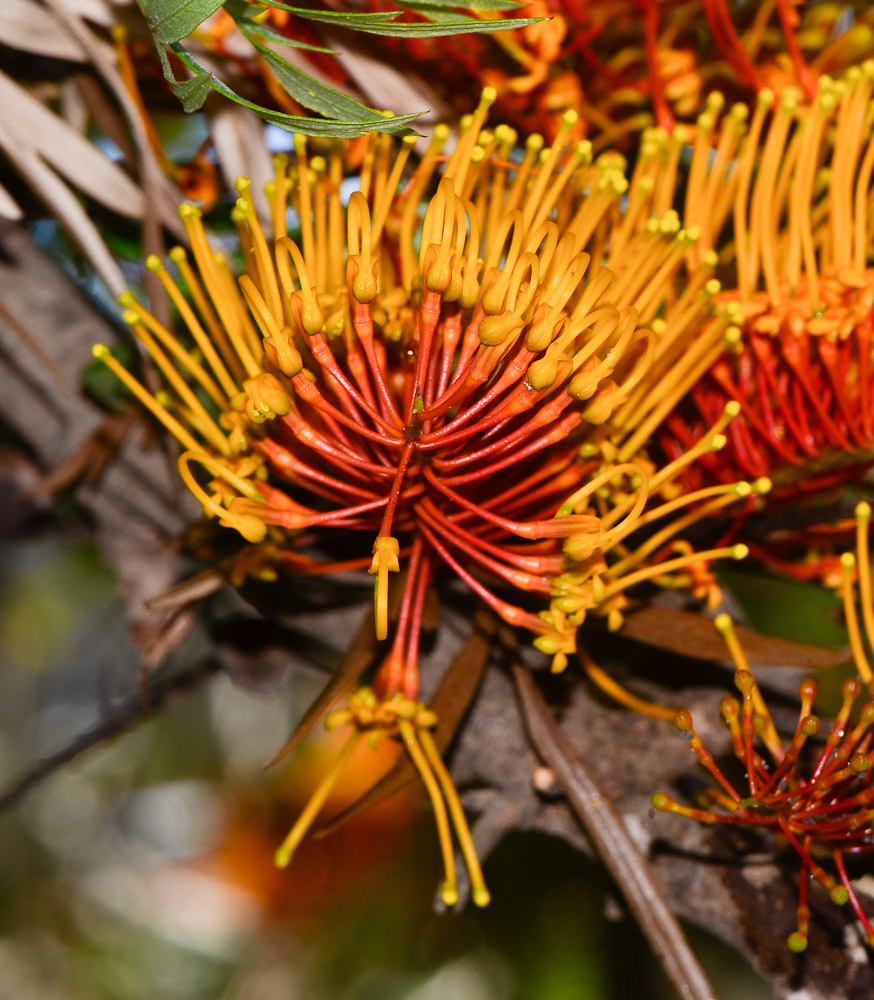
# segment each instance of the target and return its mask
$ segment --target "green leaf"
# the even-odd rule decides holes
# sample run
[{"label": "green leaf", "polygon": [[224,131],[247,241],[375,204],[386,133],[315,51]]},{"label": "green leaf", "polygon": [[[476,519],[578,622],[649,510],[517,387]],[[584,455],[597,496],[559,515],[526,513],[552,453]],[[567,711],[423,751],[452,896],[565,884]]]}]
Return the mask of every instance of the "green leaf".
[{"label": "green leaf", "polygon": [[345,26],[353,30],[390,37],[412,37],[445,36],[469,33],[486,33],[510,29],[517,29],[544,20],[543,18],[524,18],[485,20],[471,18],[466,20],[458,20],[439,22],[392,23],[370,26],[349,24]]},{"label": "green leaf", "polygon": [[254,39],[249,39],[260,53],[274,76],[288,94],[300,104],[329,118],[360,122],[369,122],[374,120],[374,111],[365,105],[332,88],[321,83],[292,65],[268,48]]},{"label": "green leaf", "polygon": [[394,0],[401,6],[412,9],[445,8],[458,8],[466,10],[493,10],[497,11],[513,9],[524,5],[516,0],[467,0],[467,2],[458,2],[458,0]]},{"label": "green leaf", "polygon": [[224,0],[138,0],[138,3],[157,42],[168,44],[176,42],[190,34],[205,20],[223,6]]},{"label": "green leaf", "polygon": [[209,77],[212,89],[238,104],[256,112],[261,118],[287,131],[322,137],[353,138],[374,131],[405,135],[416,134],[405,126],[422,112],[388,118],[376,115],[372,120],[363,121],[324,120],[275,112],[244,99],[219,79],[206,73],[205,69],[178,43],[170,47],[183,63],[198,75],[205,74]]},{"label": "green leaf", "polygon": [[281,3],[276,0],[264,0],[268,5],[274,8],[286,11],[304,19],[349,26],[353,23],[368,24],[379,24],[389,22],[401,15],[402,11],[362,12],[334,11],[295,7]]},{"label": "green leaf", "polygon": [[290,38],[270,28],[247,19],[241,19],[237,21],[239,29],[248,37],[253,34],[263,39],[292,47],[309,51],[319,52],[331,55],[338,55],[334,50],[320,46],[310,44]]},{"label": "green leaf", "polygon": [[174,93],[180,101],[185,112],[191,113],[200,109],[205,101],[212,86],[212,75],[198,65],[188,67],[194,69],[195,76],[187,80],[177,80],[174,75],[165,51],[163,45],[157,45],[158,52],[162,66],[164,76]]}]

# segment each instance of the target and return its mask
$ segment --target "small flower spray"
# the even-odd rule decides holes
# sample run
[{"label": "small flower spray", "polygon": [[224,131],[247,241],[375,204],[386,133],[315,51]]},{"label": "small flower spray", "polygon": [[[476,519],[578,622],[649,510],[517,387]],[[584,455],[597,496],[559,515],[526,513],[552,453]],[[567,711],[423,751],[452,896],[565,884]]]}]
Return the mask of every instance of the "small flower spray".
[{"label": "small flower spray", "polygon": [[[857,506],[858,539],[857,556],[847,552],[842,558],[844,606],[854,662],[860,674],[842,685],[842,705],[810,765],[809,740],[820,733],[821,720],[811,712],[818,685],[810,678],[799,687],[799,721],[788,745],[781,739],[763,699],[728,615],[718,615],[715,621],[737,670],[734,681],[742,696],[740,703],[734,698],[723,698],[721,709],[722,722],[730,730],[733,752],[745,769],[749,795],[742,795],[731,784],[695,732],[691,715],[685,711],[675,714],[675,725],[719,787],[703,791],[699,809],[681,805],[662,792],[652,797],[653,807],[705,823],[767,827],[774,830],[799,855],[801,868],[796,930],[788,937],[788,948],[799,953],[807,947],[810,919],[808,888],[811,877],[824,887],[836,905],[850,903],[870,946],[874,947],[874,928],[862,908],[846,870],[845,857],[874,851],[874,787],[871,756],[874,745],[874,700],[866,702],[854,716],[854,707],[864,689],[874,698],[874,678],[865,653],[854,601],[853,572],[858,560],[862,616],[869,646],[874,635],[868,536],[871,508],[865,501]],[[837,880],[814,859],[823,856],[832,858]],[[756,744],[763,746],[772,763],[761,753]]]}]

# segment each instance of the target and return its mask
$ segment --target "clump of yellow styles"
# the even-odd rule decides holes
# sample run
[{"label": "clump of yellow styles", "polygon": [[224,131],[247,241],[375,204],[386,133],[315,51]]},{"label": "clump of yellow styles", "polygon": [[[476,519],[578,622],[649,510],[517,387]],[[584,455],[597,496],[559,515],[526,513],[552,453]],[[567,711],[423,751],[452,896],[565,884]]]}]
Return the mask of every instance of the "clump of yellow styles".
[{"label": "clump of yellow styles", "polygon": [[[663,416],[739,334],[733,307],[718,308],[713,254],[705,254],[691,278],[675,280],[701,236],[667,207],[646,216],[629,190],[622,157],[608,153],[593,159],[589,142],[567,143],[576,115],[569,111],[553,144],[531,135],[515,161],[518,136],[508,127],[484,128],[494,92],[487,88],[476,112],[462,120],[457,145],[448,155],[449,129],[439,126],[423,156],[414,161],[414,139],[371,135],[360,166],[349,164],[351,143],[324,143],[316,156],[298,135],[293,158],[275,157],[275,179],[268,184],[272,239],[256,216],[247,179],[240,179],[234,216],[246,267],[238,279],[209,241],[197,207],[180,208],[191,248],[169,252],[176,277],[154,256],[147,261],[182,318],[183,331],[171,332],[131,296],[124,296],[125,318],[161,373],[165,389],[153,396],[100,345],[98,355],[180,443],[179,473],[209,516],[249,542],[245,565],[308,575],[367,569],[375,578],[375,631],[389,643],[372,688],[338,717],[357,734],[375,729],[402,741],[430,791],[446,856],[452,853],[436,787],[442,788],[473,876],[476,862],[452,785],[429,747],[430,716],[418,703],[420,635],[426,596],[439,573],[453,572],[505,622],[529,631],[559,671],[576,649],[576,632],[588,613],[604,614],[618,628],[628,588],[647,580],[714,593],[706,568],[713,559],[746,555],[740,544],[697,553],[679,534],[696,522],[769,488],[766,480],[712,486],[683,497],[675,483],[684,468],[725,445],[724,430],[739,408],[729,401],[700,442],[665,467],[655,468],[642,449]],[[320,791],[280,854],[284,864],[325,797]],[[597,670],[592,676],[624,702],[662,716],[667,710],[639,702]],[[397,623],[389,630],[389,580],[405,567]],[[342,560],[324,557],[318,542],[346,546]],[[357,172],[359,188],[344,202],[340,184]],[[447,863],[445,898],[452,899],[454,882]],[[474,878],[475,902],[488,899]]]}]

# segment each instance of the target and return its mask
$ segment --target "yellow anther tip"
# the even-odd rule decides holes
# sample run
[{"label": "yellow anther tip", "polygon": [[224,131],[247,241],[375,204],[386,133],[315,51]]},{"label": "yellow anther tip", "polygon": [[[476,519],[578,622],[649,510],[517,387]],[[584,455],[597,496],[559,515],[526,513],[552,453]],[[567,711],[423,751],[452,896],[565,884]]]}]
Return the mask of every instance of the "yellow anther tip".
[{"label": "yellow anther tip", "polygon": [[719,613],[714,619],[714,627],[721,633],[729,632],[733,627],[733,622],[730,616],[726,613]]},{"label": "yellow anther tip", "polygon": [[737,483],[734,488],[735,493],[740,497],[747,497],[752,493],[753,489],[752,485],[748,482],[743,481]]},{"label": "yellow anther tip", "polygon": [[123,311],[122,318],[127,325],[132,325],[139,322],[140,316],[133,310],[128,309]]},{"label": "yellow anther tip", "polygon": [[722,434],[716,434],[710,439],[709,444],[710,449],[714,451],[718,451],[725,447],[727,440],[726,436]]},{"label": "yellow anther tip", "polygon": [[761,477],[753,483],[753,490],[759,494],[765,494],[771,491],[773,484],[771,480],[767,477]]},{"label": "yellow anther tip", "polygon": [[484,887],[478,887],[472,891],[472,899],[476,906],[481,907],[489,905],[491,898],[489,891]]},{"label": "yellow anther tip", "polygon": [[544,137],[538,133],[533,133],[528,138],[526,142],[526,146],[529,150],[536,151],[540,150],[544,144]]},{"label": "yellow anther tip", "polygon": [[862,501],[856,505],[855,511],[856,517],[862,520],[867,520],[871,515],[871,505],[866,501]]},{"label": "yellow anther tip", "polygon": [[175,263],[180,263],[186,259],[186,253],[183,247],[179,246],[174,246],[168,253],[169,258]]},{"label": "yellow anther tip", "polygon": [[769,88],[764,88],[758,92],[757,103],[763,107],[768,107],[773,103],[775,95],[773,90]]},{"label": "yellow anther tip", "polygon": [[238,193],[242,195],[248,193],[251,188],[251,182],[249,178],[245,176],[238,176],[234,182],[234,186]]},{"label": "yellow anther tip", "polygon": [[145,260],[145,264],[148,269],[153,272],[159,272],[163,267],[162,262],[158,256],[154,254],[149,254]]},{"label": "yellow anther tip", "polygon": [[733,419],[739,415],[741,411],[741,405],[739,401],[735,400],[729,400],[724,407],[724,414],[726,418]]},{"label": "yellow anther tip", "polygon": [[441,889],[441,899],[446,906],[453,907],[458,901],[458,890],[453,886],[445,884]]},{"label": "yellow anther tip", "polygon": [[578,113],[574,109],[569,109],[564,114],[562,120],[563,125],[569,128],[575,125],[579,119]]},{"label": "yellow anther tip", "polygon": [[99,343],[92,345],[92,355],[97,359],[101,360],[105,358],[110,354],[110,350],[106,345]]},{"label": "yellow anther tip", "polygon": [[194,205],[190,203],[184,203],[178,207],[178,216],[184,221],[200,218],[201,214],[200,210]]},{"label": "yellow anther tip", "polygon": [[497,89],[491,86],[486,86],[482,91],[480,103],[481,107],[489,107],[497,98]]},{"label": "yellow anther tip", "polygon": [[845,552],[840,557],[840,564],[844,570],[852,570],[856,565],[856,559],[854,554],[850,552]]},{"label": "yellow anther tip", "polygon": [[749,549],[747,545],[742,543],[732,546],[731,557],[736,560],[740,560],[746,558],[749,553]]},{"label": "yellow anther tip", "polygon": [[288,851],[278,848],[274,855],[274,863],[277,868],[282,869],[287,868],[291,860],[291,855]]}]

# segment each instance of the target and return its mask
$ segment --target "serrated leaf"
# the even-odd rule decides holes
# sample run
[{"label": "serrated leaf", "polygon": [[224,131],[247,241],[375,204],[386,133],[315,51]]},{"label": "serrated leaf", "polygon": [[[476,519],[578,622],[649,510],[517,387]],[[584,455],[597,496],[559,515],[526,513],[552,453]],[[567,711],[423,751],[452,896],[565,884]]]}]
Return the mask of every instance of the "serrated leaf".
[{"label": "serrated leaf", "polygon": [[247,19],[240,19],[236,22],[241,31],[246,34],[251,33],[265,40],[308,51],[312,51],[332,55],[338,55],[335,51],[328,48],[307,43],[288,37],[266,26]]},{"label": "serrated leaf", "polygon": [[223,6],[224,0],[138,0],[138,3],[155,38],[160,43],[169,44],[177,42],[191,33],[205,20]]},{"label": "serrated leaf", "polygon": [[374,115],[373,111],[365,105],[332,88],[321,83],[295,67],[271,50],[254,39],[250,38],[276,79],[290,96],[301,105],[332,119],[362,122],[373,121]]}]

